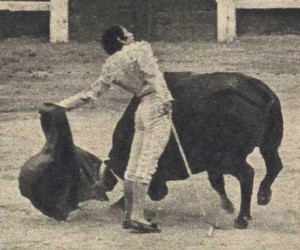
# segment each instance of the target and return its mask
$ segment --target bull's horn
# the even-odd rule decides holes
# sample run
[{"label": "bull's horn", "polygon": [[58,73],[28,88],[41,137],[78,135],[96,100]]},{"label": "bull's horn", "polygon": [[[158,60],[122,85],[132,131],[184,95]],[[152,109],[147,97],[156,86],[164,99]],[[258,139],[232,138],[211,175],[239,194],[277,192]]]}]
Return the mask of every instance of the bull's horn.
[{"label": "bull's horn", "polygon": [[105,172],[107,168],[107,166],[103,161],[100,166],[99,176],[99,180],[96,181],[94,185],[95,190],[98,195],[100,195],[100,200],[107,201],[109,200],[108,196],[106,194],[107,188],[104,183],[105,177]]},{"label": "bull's horn", "polygon": [[105,173],[107,171],[107,167],[108,167],[105,163],[105,161],[102,161],[100,168],[99,175],[100,182],[104,183]]}]

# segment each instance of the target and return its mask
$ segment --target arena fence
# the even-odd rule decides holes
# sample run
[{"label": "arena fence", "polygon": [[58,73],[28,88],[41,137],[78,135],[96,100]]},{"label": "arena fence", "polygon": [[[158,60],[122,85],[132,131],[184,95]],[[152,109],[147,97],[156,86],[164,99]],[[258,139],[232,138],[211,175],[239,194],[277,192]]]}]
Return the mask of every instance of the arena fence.
[{"label": "arena fence", "polygon": [[12,12],[17,11],[50,11],[50,42],[56,43],[57,42],[68,42],[69,38],[68,11],[69,9],[68,4],[69,0],[51,0],[47,2],[35,1],[0,1],[0,10],[7,10]]},{"label": "arena fence", "polygon": [[236,10],[239,9],[281,9],[296,8],[300,8],[300,0],[217,0],[217,35],[218,41],[232,41],[236,38],[237,34],[236,29]]}]

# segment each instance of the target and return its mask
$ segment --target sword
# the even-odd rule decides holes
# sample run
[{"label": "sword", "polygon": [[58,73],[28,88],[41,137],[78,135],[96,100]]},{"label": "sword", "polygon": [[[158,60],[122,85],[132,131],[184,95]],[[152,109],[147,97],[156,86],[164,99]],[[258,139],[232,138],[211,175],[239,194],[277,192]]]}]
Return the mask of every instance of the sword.
[{"label": "sword", "polygon": [[[169,119],[171,124],[171,129],[174,136],[181,156],[184,163],[185,168],[190,178],[193,175],[185,153],[179,138],[178,133],[172,119],[172,114],[170,111],[169,115]],[[204,208],[201,203],[199,193],[198,193],[193,181],[192,182],[193,187],[195,190],[195,194],[196,192],[197,199],[200,205],[200,215],[204,217],[206,216],[206,213]],[[213,235],[214,229],[218,226],[214,224],[216,223],[212,223],[206,220],[205,220],[210,226],[208,232],[208,236],[210,237]]]}]

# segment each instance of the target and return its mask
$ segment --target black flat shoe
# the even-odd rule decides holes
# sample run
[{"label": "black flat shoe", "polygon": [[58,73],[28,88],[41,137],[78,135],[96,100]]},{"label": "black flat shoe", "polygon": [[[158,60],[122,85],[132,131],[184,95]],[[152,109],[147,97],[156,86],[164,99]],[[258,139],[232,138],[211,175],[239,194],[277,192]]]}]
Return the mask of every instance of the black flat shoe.
[{"label": "black flat shoe", "polygon": [[[124,220],[122,224],[122,228],[125,229],[132,229],[131,225],[131,221],[129,220]],[[158,224],[156,223],[151,223],[151,225],[153,225],[157,227],[158,227]],[[150,222],[152,221],[152,218],[148,218],[147,221]]]},{"label": "black flat shoe", "polygon": [[131,229],[130,225],[130,221],[128,220],[124,220],[122,224],[122,228],[125,229]]},{"label": "black flat shoe", "polygon": [[130,220],[128,225],[129,227],[129,229],[133,229],[132,233],[160,233],[161,231],[157,223],[151,223],[150,225],[144,224],[140,222]]}]

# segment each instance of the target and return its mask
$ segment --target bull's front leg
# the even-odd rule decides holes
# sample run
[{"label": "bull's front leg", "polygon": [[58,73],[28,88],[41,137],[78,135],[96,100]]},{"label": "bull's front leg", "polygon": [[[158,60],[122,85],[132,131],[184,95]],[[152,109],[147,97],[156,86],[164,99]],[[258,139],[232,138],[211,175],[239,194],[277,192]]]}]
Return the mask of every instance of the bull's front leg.
[{"label": "bull's front leg", "polygon": [[168,193],[168,188],[164,179],[159,177],[159,175],[154,175],[149,187],[148,194],[151,199],[151,200],[158,201],[163,199]]},{"label": "bull's front leg", "polygon": [[222,208],[228,213],[230,214],[234,213],[234,206],[230,199],[228,197],[225,188],[225,184],[223,174],[221,173],[216,172],[208,171],[208,175],[209,179],[211,185],[214,189],[219,195],[220,196],[221,204]]},{"label": "bull's front leg", "polygon": [[235,169],[233,175],[238,179],[240,183],[241,193],[241,201],[240,212],[234,223],[234,227],[238,229],[243,229],[247,228],[248,224],[248,221],[251,220],[251,215],[250,211],[251,207],[251,201],[253,185],[254,175],[254,171],[252,167],[247,163],[245,162],[242,167],[237,167],[239,168]]}]

